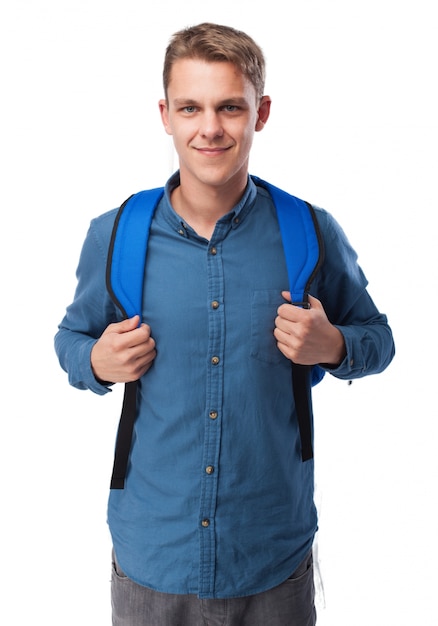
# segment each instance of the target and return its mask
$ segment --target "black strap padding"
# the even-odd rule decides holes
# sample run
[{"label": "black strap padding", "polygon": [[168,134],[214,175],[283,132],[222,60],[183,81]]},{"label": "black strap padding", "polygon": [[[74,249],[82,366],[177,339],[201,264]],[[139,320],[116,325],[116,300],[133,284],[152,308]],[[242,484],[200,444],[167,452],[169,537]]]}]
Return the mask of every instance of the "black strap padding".
[{"label": "black strap padding", "polygon": [[311,366],[301,365],[292,363],[292,380],[296,411],[298,421],[301,443],[302,462],[307,461],[313,458],[312,431],[311,391]]},{"label": "black strap padding", "polygon": [[124,487],[132,439],[134,424],[136,416],[136,407],[137,381],[133,381],[125,384],[123,403],[116,441],[113,469],[110,487],[112,489],[123,489]]}]

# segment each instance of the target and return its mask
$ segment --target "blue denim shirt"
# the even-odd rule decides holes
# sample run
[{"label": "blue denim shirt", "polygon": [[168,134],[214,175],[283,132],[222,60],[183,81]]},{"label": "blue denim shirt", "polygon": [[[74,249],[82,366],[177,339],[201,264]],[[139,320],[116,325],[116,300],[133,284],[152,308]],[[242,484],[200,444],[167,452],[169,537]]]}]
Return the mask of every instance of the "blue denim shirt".
[{"label": "blue denim shirt", "polygon": [[[158,349],[154,364],[138,383],[138,411],[125,489],[110,491],[108,521],[118,561],[127,575],[138,583],[162,592],[198,594],[200,598],[227,598],[259,593],[284,581],[296,568],[311,547],[318,524],[313,498],[313,461],[302,462],[291,380],[290,362],[278,350],[273,333],[277,307],[283,303],[281,292],[289,287],[276,211],[266,191],[255,186],[251,180],[242,199],[233,210],[218,221],[210,241],[198,236],[172,209],[169,192],[179,182],[177,173],[169,181],[152,223],[145,276],[143,320],[149,324]],[[324,264],[313,285],[312,294],[322,301],[328,317],[343,333],[348,354],[332,375],[348,380],[383,370],[391,360],[395,349],[386,317],[378,311],[367,292],[367,282],[343,231],[327,211],[316,209],[326,249]],[[72,385],[102,394],[110,390],[95,379],[90,366],[90,349],[108,324],[120,319],[105,289],[105,267],[109,239],[116,212],[111,211],[92,221],[80,258],[76,296],[59,328],[55,341],[57,353]]]}]

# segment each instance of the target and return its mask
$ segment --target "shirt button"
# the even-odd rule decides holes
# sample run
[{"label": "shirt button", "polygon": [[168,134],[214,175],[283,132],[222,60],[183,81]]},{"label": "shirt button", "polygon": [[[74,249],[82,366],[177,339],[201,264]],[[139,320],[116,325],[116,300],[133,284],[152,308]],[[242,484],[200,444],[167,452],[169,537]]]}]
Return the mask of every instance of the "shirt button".
[{"label": "shirt button", "polygon": [[219,357],[215,356],[213,358],[212,356],[211,363],[214,365],[218,365],[220,361]]},{"label": "shirt button", "polygon": [[213,302],[212,300],[211,307],[216,310],[217,309],[218,309],[220,305],[219,306],[219,302],[214,300]]},{"label": "shirt button", "polygon": [[210,252],[212,255],[216,255],[217,253],[217,249],[214,247],[213,246],[210,250]]},{"label": "shirt button", "polygon": [[208,475],[210,475],[214,473],[214,467],[212,466],[207,466],[205,470]]},{"label": "shirt button", "polygon": [[218,417],[218,412],[213,410],[209,412],[209,415],[210,419],[214,420],[215,419]]},{"label": "shirt button", "polygon": [[204,528],[206,528],[210,525],[210,521],[207,519],[203,519],[201,523]]}]

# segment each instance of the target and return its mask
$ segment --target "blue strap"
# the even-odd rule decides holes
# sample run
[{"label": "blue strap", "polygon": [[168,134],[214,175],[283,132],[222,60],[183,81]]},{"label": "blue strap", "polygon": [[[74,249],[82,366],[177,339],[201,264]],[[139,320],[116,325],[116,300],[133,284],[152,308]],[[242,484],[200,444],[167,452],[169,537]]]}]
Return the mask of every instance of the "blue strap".
[{"label": "blue strap", "polygon": [[322,251],[316,228],[312,207],[302,200],[256,177],[252,177],[255,183],[264,187],[268,190],[274,202],[280,227],[289,280],[289,286],[293,303],[301,307],[307,303],[307,290],[314,275],[321,261]]},{"label": "blue strap", "polygon": [[163,187],[140,192],[130,197],[121,207],[116,218],[110,245],[107,269],[107,286],[112,297],[126,318],[129,318],[137,314],[141,316],[142,310],[142,298],[147,246],[150,227],[155,210],[164,192]]},{"label": "blue strap", "polygon": [[[109,248],[106,275],[107,288],[113,300],[127,319],[137,314],[142,315],[142,299],[148,237],[154,212],[164,192],[163,187],[150,190],[142,191],[128,198],[121,206],[116,216]],[[125,383],[124,396],[115,449],[113,468],[110,489],[123,489],[124,487],[136,414],[137,381]]]},{"label": "blue strap", "polygon": [[[257,177],[252,177],[255,183],[267,189],[273,200],[277,213],[283,245],[288,274],[289,286],[292,304],[303,307],[308,306],[308,292],[311,282],[323,259],[323,247],[318,225],[312,206],[302,200],[297,198]],[[292,362],[292,382],[301,442],[301,453],[303,462],[313,458],[313,448],[311,387],[321,381],[325,372],[318,366],[304,366]]]}]

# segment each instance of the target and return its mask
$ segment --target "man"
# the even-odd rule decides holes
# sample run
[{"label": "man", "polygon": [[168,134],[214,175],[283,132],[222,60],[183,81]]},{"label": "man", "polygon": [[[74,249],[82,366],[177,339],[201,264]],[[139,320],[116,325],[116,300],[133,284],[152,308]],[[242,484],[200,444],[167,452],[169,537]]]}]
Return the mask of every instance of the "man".
[{"label": "man", "polygon": [[125,488],[111,490],[107,514],[114,547],[112,589],[113,623],[118,626],[195,626],[199,625],[306,626],[315,624],[312,547],[317,522],[313,496],[313,460],[302,462],[290,363],[319,366],[344,380],[383,371],[394,355],[393,338],[385,316],[379,312],[367,292],[367,282],[340,227],[326,211],[315,209],[325,248],[325,260],[313,282],[308,309],[291,305],[283,248],[274,204],[268,192],[255,184],[248,174],[248,161],[254,133],[262,130],[269,118],[271,101],[264,93],[264,57],[258,45],[244,33],[221,25],[202,24],[176,33],[167,47],[164,68],[164,98],[158,103],[165,131],[172,136],[179,159],[179,170],[171,177],[154,215],[149,238],[141,324],[138,315],[122,321],[105,287],[106,258],[115,210],[93,220],[82,251],[75,297],[60,325],[55,342],[60,362],[73,385],[102,394],[114,383],[138,380],[137,413]]}]

